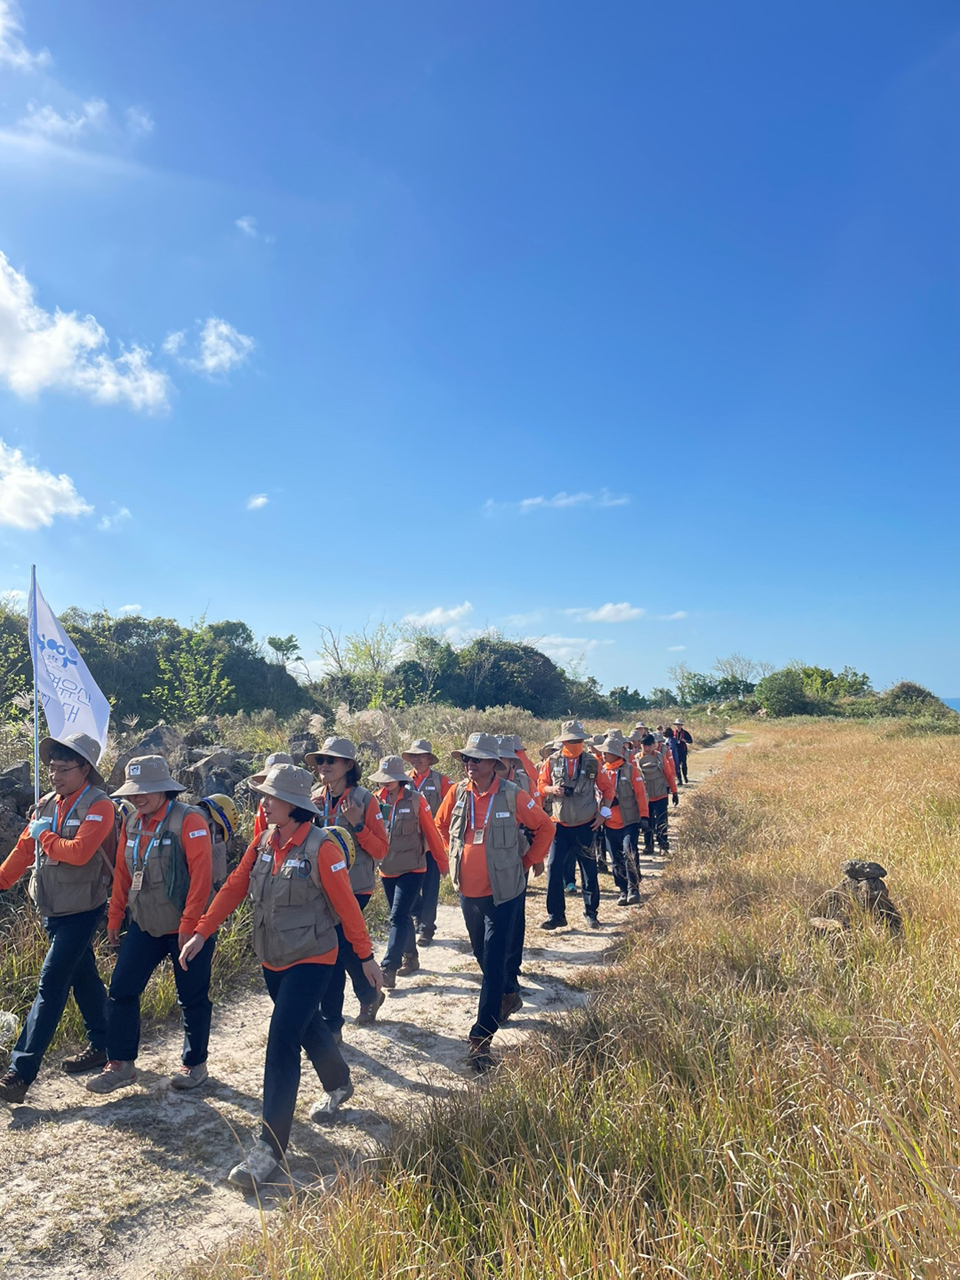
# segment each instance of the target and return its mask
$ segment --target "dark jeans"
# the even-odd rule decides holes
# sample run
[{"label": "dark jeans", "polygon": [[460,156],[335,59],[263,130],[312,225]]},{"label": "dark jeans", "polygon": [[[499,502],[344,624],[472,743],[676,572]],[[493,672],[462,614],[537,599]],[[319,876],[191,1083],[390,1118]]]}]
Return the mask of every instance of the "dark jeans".
[{"label": "dark jeans", "polygon": [[525,934],[525,925],[526,921],[525,910],[526,887],[523,892],[517,900],[519,905],[514,923],[513,932],[506,955],[505,966],[505,993],[517,993],[519,989],[519,979],[521,971]]},{"label": "dark jeans", "polygon": [[568,859],[572,856],[580,868],[584,912],[589,918],[597,915],[600,898],[597,865],[594,855],[594,832],[589,823],[576,826],[556,825],[554,843],[548,862],[546,903],[548,916],[554,919],[565,919],[564,884]]},{"label": "dark jeans", "polygon": [[143,931],[132,919],[123,938],[110,985],[108,1004],[107,1054],[111,1060],[133,1061],[137,1058],[140,1039],[140,997],[154,971],[168,955],[171,959],[178,999],[184,1027],[183,1064],[191,1068],[207,1061],[212,1005],[209,996],[210,974],[216,935],[212,935],[184,971],[179,964],[179,941],[176,933],[155,937]]},{"label": "dark jeans", "polygon": [[408,872],[394,877],[382,877],[382,883],[390,908],[390,925],[386,953],[382,962],[381,968],[398,969],[404,955],[416,951],[416,938],[412,918],[412,910],[420,890],[423,872]]},{"label": "dark jeans", "polygon": [[687,764],[688,756],[687,750],[685,749],[678,753],[677,768],[677,778],[680,782],[682,772],[682,779],[685,783],[689,781]]},{"label": "dark jeans", "polygon": [[623,893],[637,892],[640,875],[637,864],[639,822],[627,824],[618,829],[607,826],[605,830],[606,845],[610,855],[613,876],[618,889]]},{"label": "dark jeans", "polygon": [[670,800],[669,795],[659,799],[648,801],[649,813],[649,825],[644,834],[646,856],[652,856],[655,836],[659,847],[663,852],[669,852],[668,833],[668,807]]},{"label": "dark jeans", "polygon": [[82,1015],[90,1045],[103,1052],[107,1044],[107,993],[97,970],[92,941],[106,907],[102,906],[91,911],[43,919],[43,924],[51,942],[42,967],[36,996],[11,1056],[10,1066],[29,1084],[36,1078],[43,1057],[54,1035],[65,1008],[71,990]]},{"label": "dark jeans", "polygon": [[461,908],[473,951],[483,974],[477,1018],[469,1034],[472,1039],[485,1039],[493,1036],[500,1027],[499,1017],[503,996],[507,988],[507,957],[516,940],[517,917],[523,902],[523,894],[496,907],[492,897],[468,898],[461,895]]},{"label": "dark jeans", "polygon": [[[375,989],[364,976],[360,960],[344,935],[342,925],[337,925],[338,949],[337,958],[333,966],[328,966],[331,970],[320,1005],[321,1017],[330,1031],[335,1034],[341,1030],[344,1024],[343,1009],[346,976],[349,972],[355,996],[361,1005],[372,1004],[376,995]],[[365,909],[372,895],[368,892],[354,895],[362,913]]]},{"label": "dark jeans", "polygon": [[435,932],[441,876],[440,871],[429,849],[426,854],[426,870],[420,877],[421,882],[419,895],[412,911],[413,917],[418,921],[420,932],[432,938]]},{"label": "dark jeans", "polygon": [[279,1158],[288,1146],[301,1075],[301,1047],[305,1050],[326,1092],[346,1086],[350,1079],[350,1072],[319,1011],[333,966],[316,963],[300,963],[279,971],[263,968],[263,977],[273,1004],[265,1056],[261,1139],[269,1143]]}]

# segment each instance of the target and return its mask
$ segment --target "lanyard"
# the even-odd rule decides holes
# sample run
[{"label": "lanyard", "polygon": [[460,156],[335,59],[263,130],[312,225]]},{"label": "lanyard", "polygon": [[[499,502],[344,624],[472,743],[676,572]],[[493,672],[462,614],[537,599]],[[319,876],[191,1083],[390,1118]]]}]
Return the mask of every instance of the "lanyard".
[{"label": "lanyard", "polygon": [[[90,789],[90,784],[88,783],[79,794],[71,807],[64,817],[63,822],[64,827],[76,808],[86,791]],[[55,815],[52,827],[53,835],[57,835],[62,828]]]},{"label": "lanyard", "polygon": [[159,822],[144,854],[142,864],[139,861],[140,842],[143,834],[142,823],[137,830],[136,840],[132,858],[134,874],[145,867],[150,854],[162,833],[163,825],[168,815],[173,802],[169,801],[162,817]]},{"label": "lanyard", "polygon": [[418,794],[422,794],[422,789],[424,785],[431,775],[431,771],[428,770],[419,784],[416,785],[416,790]]},{"label": "lanyard", "polygon": [[476,833],[477,831],[475,815],[475,794],[473,790],[470,791],[470,825],[474,832],[474,843],[478,843],[482,842],[485,837],[485,832],[490,820],[494,805],[496,793],[492,790],[490,791],[488,805],[484,819],[483,826],[479,829],[481,837],[480,842],[476,841]]},{"label": "lanyard", "polygon": [[[330,794],[328,789],[324,794],[323,823],[326,827],[330,809]],[[336,817],[337,811],[342,804],[347,794],[349,787],[342,792],[340,796],[333,798],[333,816]]]}]

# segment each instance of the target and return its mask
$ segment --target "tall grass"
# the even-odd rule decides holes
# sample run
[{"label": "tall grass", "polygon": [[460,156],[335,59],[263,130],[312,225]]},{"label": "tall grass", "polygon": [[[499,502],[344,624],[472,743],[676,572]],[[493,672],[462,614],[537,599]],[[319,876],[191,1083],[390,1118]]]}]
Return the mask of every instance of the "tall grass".
[{"label": "tall grass", "polygon": [[[261,1275],[296,1280],[372,1280],[397,1275],[478,1280],[482,1277],[785,1277],[791,1280],[960,1276],[960,884],[957,877],[960,741],[894,741],[876,727],[832,724],[758,726],[753,744],[699,790],[688,808],[679,853],[617,962],[590,975],[595,998],[477,1088],[418,1113],[380,1160],[343,1176],[334,1194],[302,1198],[258,1241],[239,1245],[188,1274],[214,1280]],[[806,922],[818,895],[839,879],[838,863],[848,857],[876,858],[889,868],[889,887],[907,922],[899,941],[868,922],[833,941],[820,938]]]}]

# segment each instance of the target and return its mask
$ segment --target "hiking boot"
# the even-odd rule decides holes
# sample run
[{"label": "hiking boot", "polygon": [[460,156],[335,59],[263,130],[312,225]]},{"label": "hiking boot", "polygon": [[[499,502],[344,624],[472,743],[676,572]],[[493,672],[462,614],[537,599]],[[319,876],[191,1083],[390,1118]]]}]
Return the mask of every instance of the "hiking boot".
[{"label": "hiking boot", "polygon": [[119,1060],[108,1060],[100,1074],[88,1080],[85,1087],[89,1091],[100,1094],[107,1093],[131,1083],[135,1081],[137,1072],[133,1061]]},{"label": "hiking boot", "polygon": [[624,891],[622,891],[617,900],[617,907],[623,907],[627,906],[629,901],[628,894]]},{"label": "hiking boot", "polygon": [[419,946],[430,946],[434,938],[434,931],[429,929],[429,931],[421,929],[417,938],[417,942]]},{"label": "hiking boot", "polygon": [[205,1062],[191,1067],[182,1064],[169,1078],[171,1087],[179,1091],[191,1090],[198,1087],[208,1080],[208,1070]]},{"label": "hiking boot", "polygon": [[594,929],[599,929],[601,926],[597,916],[585,913],[585,919],[589,928]]},{"label": "hiking boot", "polygon": [[481,1074],[489,1070],[495,1065],[495,1060],[490,1051],[492,1042],[490,1037],[469,1037],[468,1063],[476,1073]]},{"label": "hiking boot", "polygon": [[70,1074],[78,1074],[101,1069],[107,1063],[107,1055],[105,1051],[96,1049],[89,1044],[84,1050],[63,1060],[62,1065],[63,1071]]},{"label": "hiking boot", "polygon": [[540,924],[539,928],[545,931],[549,931],[561,928],[567,927],[567,922],[565,918],[559,918],[549,917]]},{"label": "hiking boot", "polygon": [[523,1005],[522,999],[518,992],[510,992],[503,995],[501,1003],[500,1016],[501,1023],[506,1021],[512,1014],[520,1010]]},{"label": "hiking boot", "polygon": [[578,891],[575,882],[570,882],[565,885],[564,889],[565,895],[576,895]]},{"label": "hiking boot", "polygon": [[343,1087],[323,1092],[310,1111],[310,1119],[319,1124],[330,1123],[335,1119],[337,1112],[341,1105],[353,1095],[354,1089],[352,1082],[348,1081]]},{"label": "hiking boot", "polygon": [[382,967],[382,984],[384,989],[389,990],[395,989],[396,985],[397,969]]},{"label": "hiking boot", "polygon": [[419,953],[415,950],[409,953],[404,953],[401,965],[397,971],[398,975],[403,976],[410,976],[420,971]]},{"label": "hiking boot", "polygon": [[638,891],[633,891],[627,895],[626,905],[630,906],[635,905],[639,905],[641,900]]},{"label": "hiking boot", "polygon": [[0,1101],[12,1104],[22,1103],[29,1087],[28,1082],[23,1079],[16,1070],[11,1068],[0,1079]]},{"label": "hiking boot", "polygon": [[375,1023],[378,1010],[381,1008],[385,1001],[385,995],[382,991],[377,993],[373,1001],[368,1004],[362,1004],[360,1007],[360,1013],[356,1020],[356,1025],[361,1026],[369,1026]]},{"label": "hiking boot", "polygon": [[232,1168],[228,1175],[228,1181],[246,1190],[254,1191],[261,1185],[273,1183],[280,1172],[278,1161],[274,1149],[262,1138],[247,1155],[243,1161]]}]

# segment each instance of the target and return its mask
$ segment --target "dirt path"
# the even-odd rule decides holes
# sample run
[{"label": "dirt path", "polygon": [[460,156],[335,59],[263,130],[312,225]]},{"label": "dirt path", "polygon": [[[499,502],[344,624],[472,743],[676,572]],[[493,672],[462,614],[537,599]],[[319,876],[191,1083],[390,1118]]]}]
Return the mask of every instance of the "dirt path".
[{"label": "dirt path", "polygon": [[[212,1080],[195,1095],[171,1092],[165,1075],[178,1064],[180,1035],[172,1028],[148,1038],[139,1057],[139,1082],[119,1093],[100,1100],[47,1062],[25,1105],[0,1111],[0,1269],[6,1280],[90,1280],[111,1274],[141,1280],[176,1271],[183,1262],[243,1231],[261,1228],[257,1201],[244,1198],[225,1181],[225,1173],[257,1130],[263,1059],[270,1005],[266,993],[254,993],[215,1011],[209,1062]],[[436,943],[421,952],[422,972],[412,979],[400,979],[373,1028],[361,1029],[351,1023],[357,1007],[348,987],[344,1051],[356,1086],[353,1102],[338,1125],[320,1129],[306,1114],[319,1089],[305,1072],[288,1158],[294,1182],[306,1186],[389,1138],[390,1115],[408,1110],[412,1102],[475,1086],[465,1064],[465,1037],[475,1012],[480,978],[457,907],[440,907]],[[570,911],[571,929],[542,934],[535,927],[544,916],[544,878],[536,881],[528,898],[523,1008],[496,1039],[501,1049],[519,1042],[552,1015],[583,1000],[569,982],[578,966],[597,964],[620,935],[628,912],[617,908],[611,877],[601,876],[601,932],[578,927],[579,905]],[[730,749],[730,739],[690,757],[692,785],[722,765]],[[656,878],[662,864],[653,859],[644,863],[644,874]],[[675,827],[682,829],[682,802]],[[264,1206],[268,1215],[280,1200]]]}]

